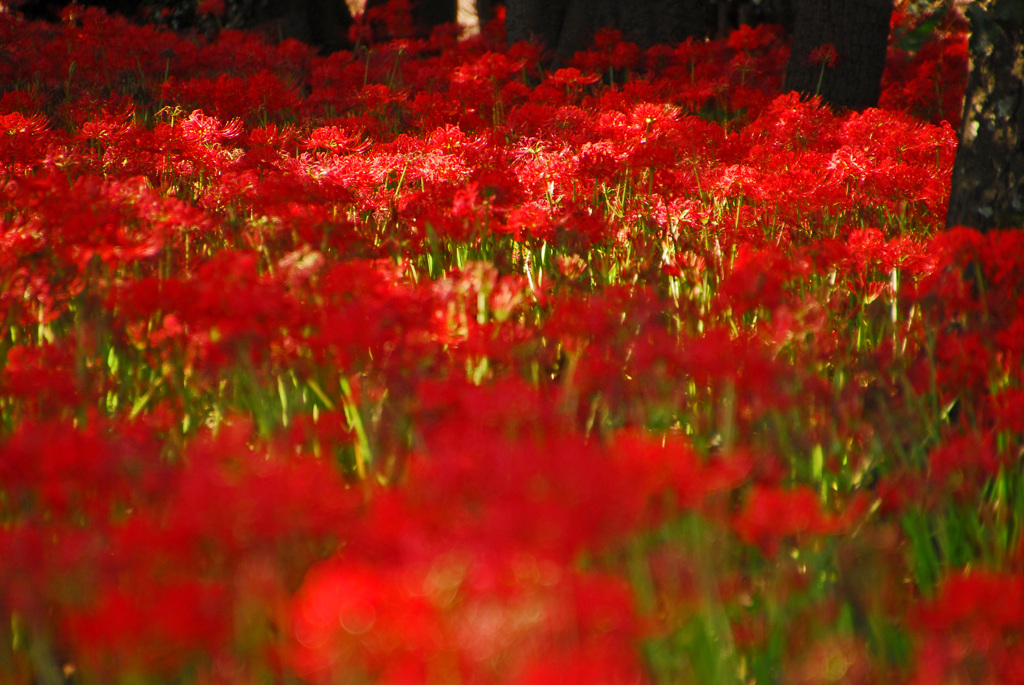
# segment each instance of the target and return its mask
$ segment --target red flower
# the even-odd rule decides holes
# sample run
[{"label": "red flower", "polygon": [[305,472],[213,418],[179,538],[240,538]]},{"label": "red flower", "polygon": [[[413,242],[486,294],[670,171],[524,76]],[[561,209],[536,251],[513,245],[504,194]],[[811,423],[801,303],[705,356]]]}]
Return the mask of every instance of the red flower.
[{"label": "red flower", "polygon": [[915,685],[935,685],[952,682],[984,682],[1017,684],[1024,683],[1024,653],[1020,648],[1020,636],[1024,631],[1024,576],[978,570],[965,575],[954,575],[942,581],[935,599],[920,606],[914,618],[921,640],[917,656],[917,669],[911,682]]},{"label": "red flower", "polygon": [[175,673],[196,655],[217,653],[229,638],[231,626],[230,598],[220,583],[189,581],[160,583],[151,578],[149,583],[130,591],[111,585],[95,600],[82,609],[73,611],[67,621],[68,631],[76,649],[76,656],[91,672],[105,674],[106,679],[117,680],[119,675],[136,670]]},{"label": "red flower", "polygon": [[767,25],[755,27],[748,25],[742,25],[729,34],[727,41],[728,46],[733,49],[748,52],[752,52],[769,46],[778,40],[774,27]]},{"label": "red flower", "polygon": [[775,554],[781,541],[785,538],[802,534],[822,535],[836,532],[846,527],[862,510],[862,502],[858,501],[842,516],[823,513],[819,495],[808,486],[797,486],[791,489],[785,489],[777,486],[755,485],[749,494],[742,510],[733,519],[732,526],[739,537],[745,542],[758,545],[767,556]]},{"label": "red flower", "polygon": [[839,55],[832,43],[827,43],[813,49],[810,54],[809,59],[812,64],[816,66],[822,66],[826,68],[832,68],[838,63]]},{"label": "red flower", "polygon": [[996,452],[992,438],[972,433],[950,438],[930,452],[928,456],[929,468],[928,478],[937,486],[948,492],[952,492],[959,496],[977,495],[985,485],[988,479],[994,477],[1004,462]]},{"label": "red flower", "polygon": [[219,17],[224,15],[226,11],[226,5],[225,0],[200,0],[196,8],[197,13],[201,15],[215,16]]}]

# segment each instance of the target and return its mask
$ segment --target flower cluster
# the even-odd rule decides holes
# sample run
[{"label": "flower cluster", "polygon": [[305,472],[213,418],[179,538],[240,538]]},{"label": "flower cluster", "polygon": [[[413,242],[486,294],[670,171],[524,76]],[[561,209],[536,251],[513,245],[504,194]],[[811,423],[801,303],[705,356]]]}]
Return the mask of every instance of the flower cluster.
[{"label": "flower cluster", "polygon": [[354,50],[321,57],[305,45],[226,30],[207,41],[182,37],[73,5],[56,26],[0,11],[0,535],[0,680],[23,685],[73,675],[82,683],[307,683],[1012,682],[1020,679],[1024,410],[1024,233],[942,229],[956,142],[950,106],[962,91],[964,24],[954,12],[935,19],[897,12],[882,108],[841,115],[780,90],[789,45],[777,27],[741,28],[726,39],[642,50],[607,31],[563,69],[543,71],[535,45],[504,46],[500,22],[464,40],[452,28],[416,36],[398,6],[357,19]]}]

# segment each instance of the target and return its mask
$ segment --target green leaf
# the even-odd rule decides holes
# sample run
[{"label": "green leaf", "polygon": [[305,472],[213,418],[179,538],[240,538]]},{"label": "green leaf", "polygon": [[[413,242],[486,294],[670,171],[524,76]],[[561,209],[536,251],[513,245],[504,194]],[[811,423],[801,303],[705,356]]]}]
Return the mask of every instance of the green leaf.
[{"label": "green leaf", "polygon": [[900,49],[912,53],[916,53],[932,36],[940,21],[945,17],[947,10],[943,9],[931,15],[923,22],[914,28],[903,34],[899,39],[897,44]]}]

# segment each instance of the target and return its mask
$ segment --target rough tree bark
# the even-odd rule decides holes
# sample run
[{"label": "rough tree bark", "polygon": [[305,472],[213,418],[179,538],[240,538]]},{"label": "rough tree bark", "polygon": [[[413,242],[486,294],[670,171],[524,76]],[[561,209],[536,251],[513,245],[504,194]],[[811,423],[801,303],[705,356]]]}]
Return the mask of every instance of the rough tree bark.
[{"label": "rough tree bark", "polygon": [[[796,0],[792,47],[784,88],[808,95],[820,95],[823,101],[835,109],[862,109],[877,106],[881,91],[881,80],[884,69],[890,20],[893,6],[892,0]],[[834,61],[830,64],[829,47],[834,48]]]},{"label": "rough tree bark", "polygon": [[953,168],[950,200],[946,220],[947,227],[966,226],[985,231],[992,229],[1024,226],[1024,0],[982,0],[968,8],[967,13],[971,23],[970,68],[966,89],[959,145]]},{"label": "rough tree bark", "polygon": [[351,47],[348,35],[353,19],[346,3],[342,0],[293,0],[286,2],[271,0],[265,4],[261,12],[252,19],[258,25],[262,24],[263,32],[278,33],[274,38],[294,38],[318,48],[322,54],[327,54]]},{"label": "rough tree bark", "polygon": [[628,3],[621,0],[506,0],[506,34],[510,44],[520,41],[537,41],[554,53],[553,65],[564,63],[578,51],[589,48],[597,31],[603,28],[621,29],[624,39],[645,47],[661,43],[671,44],[680,42],[691,36],[706,36],[714,29],[716,18],[714,5],[706,0],[636,0]]}]

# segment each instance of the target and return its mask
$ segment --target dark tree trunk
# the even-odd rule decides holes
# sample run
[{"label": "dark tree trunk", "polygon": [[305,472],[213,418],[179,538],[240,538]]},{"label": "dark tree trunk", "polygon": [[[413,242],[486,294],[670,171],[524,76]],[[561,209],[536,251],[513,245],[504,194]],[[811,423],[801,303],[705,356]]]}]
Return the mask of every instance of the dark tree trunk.
[{"label": "dark tree trunk", "polygon": [[[444,24],[456,22],[457,16],[457,0],[410,0],[413,25],[418,35],[425,37],[430,35],[434,27]],[[367,0],[365,10],[382,7],[388,4],[388,0]]]},{"label": "dark tree trunk", "polygon": [[569,4],[569,0],[506,0],[506,32],[507,40],[510,45],[520,41],[537,42],[549,49],[554,50],[558,48],[559,40]]},{"label": "dark tree trunk", "polygon": [[777,24],[782,25],[786,33],[790,34],[792,30],[792,0],[762,0],[758,3],[751,0],[718,0],[714,2],[717,14],[717,23],[716,38],[726,38],[730,32],[741,26],[761,24]]},{"label": "dark tree trunk", "polygon": [[[51,21],[58,20],[61,12],[67,5],[71,4],[71,0],[30,0],[20,6],[14,5],[26,18],[34,20],[46,20]],[[102,8],[111,14],[119,14],[130,19],[138,19],[143,5],[142,0],[78,0],[79,4],[86,6]]]},{"label": "dark tree trunk", "polygon": [[349,37],[349,30],[354,22],[348,7],[346,3],[340,0],[306,0],[307,14],[310,30],[311,44],[319,46],[322,52],[332,53],[350,46]]},{"label": "dark tree trunk", "polygon": [[478,0],[474,3],[478,21],[481,28],[490,22],[495,17],[495,7],[498,3],[494,0]]},{"label": "dark tree trunk", "polygon": [[[254,2],[247,6],[243,5],[231,20],[230,28],[252,29],[274,40],[294,38],[317,48],[325,54],[350,47],[348,36],[353,20],[345,0],[268,0],[262,3]],[[109,13],[121,14],[131,19],[144,20],[148,12],[151,16],[155,10],[152,3],[141,0],[73,0],[79,4],[103,8]],[[53,20],[58,18],[62,9],[70,4],[72,0],[31,0],[21,7],[27,18]],[[178,22],[170,21],[166,25],[176,30],[195,28],[200,21],[194,6],[187,3],[167,3],[168,7],[179,9]]]},{"label": "dark tree trunk", "polygon": [[327,54],[350,47],[349,30],[353,24],[353,19],[345,2],[337,0],[269,0],[262,7],[259,13],[250,18],[254,28],[274,39],[293,38],[318,48],[321,53]]},{"label": "dark tree trunk", "polygon": [[706,37],[713,34],[717,18],[715,8],[705,0],[641,0],[631,3],[621,1],[613,3],[618,11],[617,19],[619,23],[614,27],[622,30],[624,38],[645,48],[661,44],[668,45],[680,43],[690,37]]},{"label": "dark tree trunk", "polygon": [[950,200],[946,221],[947,227],[966,226],[983,230],[1024,226],[1024,2],[1020,0],[986,0],[975,4],[967,10],[971,25],[970,52],[970,69],[966,89],[959,145],[953,168]]},{"label": "dark tree trunk", "polygon": [[794,23],[794,0],[762,0],[757,6],[757,21],[761,23],[776,24],[781,25],[787,35],[792,35]]},{"label": "dark tree trunk", "polygon": [[645,48],[658,44],[674,44],[693,36],[707,36],[714,30],[716,17],[713,4],[705,0],[636,0],[627,3],[623,0],[506,0],[506,34],[510,44],[520,41],[537,41],[554,52],[553,66],[568,61],[576,52],[590,48],[596,33],[603,28],[612,28],[622,31],[624,39]]},{"label": "dark tree trunk", "polygon": [[349,30],[353,24],[353,19],[346,3],[340,0],[295,0],[285,3],[267,3],[271,5],[279,5],[284,13],[288,33],[285,37],[292,37],[316,47],[325,55],[350,47]]},{"label": "dark tree trunk", "polygon": [[[862,110],[877,105],[881,90],[881,79],[884,70],[890,21],[893,5],[892,0],[796,0],[792,49],[787,68],[785,91],[794,90],[806,95],[820,95],[825,103],[836,109]],[[830,60],[830,46],[834,51]]]}]

